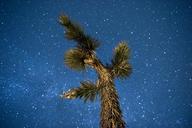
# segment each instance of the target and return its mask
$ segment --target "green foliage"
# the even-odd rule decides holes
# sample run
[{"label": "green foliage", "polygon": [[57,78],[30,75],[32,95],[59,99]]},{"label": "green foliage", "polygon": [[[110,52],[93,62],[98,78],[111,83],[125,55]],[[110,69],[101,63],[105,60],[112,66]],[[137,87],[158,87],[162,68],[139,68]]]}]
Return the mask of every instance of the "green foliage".
[{"label": "green foliage", "polygon": [[94,101],[95,100],[98,93],[99,93],[99,89],[96,85],[89,81],[83,81],[85,82],[81,82],[81,86],[78,88],[77,92],[77,96],[75,97],[77,97],[84,100],[86,103],[87,100]]},{"label": "green foliage", "polygon": [[80,87],[72,89],[63,94],[62,97],[64,97],[68,99],[72,99],[79,98],[84,100],[85,102],[89,100],[90,101],[94,101],[96,99],[98,92],[99,94],[99,89],[96,85],[89,81],[84,81],[83,83],[82,81]]},{"label": "green foliage", "polygon": [[113,75],[114,75],[120,78],[124,78],[130,75],[132,71],[131,65],[128,62],[130,54],[130,51],[126,42],[120,42],[118,46],[115,48],[114,55],[112,61],[112,69]]},{"label": "green foliage", "polygon": [[114,76],[115,75],[120,78],[124,78],[129,76],[131,74],[132,70],[132,69],[131,65],[124,61],[123,62],[118,65],[119,66],[114,66],[113,69]]},{"label": "green foliage", "polygon": [[130,51],[126,42],[120,42],[116,48],[115,46],[114,57],[112,61],[113,62],[118,64],[125,60],[126,61],[127,61],[130,55]]},{"label": "green foliage", "polygon": [[86,58],[86,54],[80,49],[76,48],[77,49],[71,49],[65,53],[64,57],[64,61],[66,65],[73,69],[78,70],[83,70],[85,69],[85,65],[84,60]]},{"label": "green foliage", "polygon": [[85,50],[91,51],[96,49],[99,45],[99,42],[95,39],[94,39],[88,35],[86,35],[81,27],[77,24],[72,22],[68,17],[69,16],[63,15],[62,14],[59,18],[59,20],[60,24],[64,26],[66,28],[65,37],[70,40],[73,40],[78,42],[77,47],[81,48]]}]

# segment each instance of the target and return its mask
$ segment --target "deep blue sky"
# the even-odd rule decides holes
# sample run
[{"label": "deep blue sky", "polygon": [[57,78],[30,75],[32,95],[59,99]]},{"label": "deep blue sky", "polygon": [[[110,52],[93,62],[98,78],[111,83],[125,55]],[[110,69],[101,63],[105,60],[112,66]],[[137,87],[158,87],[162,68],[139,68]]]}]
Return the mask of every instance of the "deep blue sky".
[{"label": "deep blue sky", "polygon": [[64,39],[63,29],[58,23],[58,17],[62,12],[66,12],[72,19],[80,23],[89,34],[99,39],[102,43],[101,47],[97,51],[98,55],[104,63],[110,61],[114,47],[122,40],[127,40],[132,51],[131,58],[131,63],[133,67],[133,73],[130,78],[122,81],[118,80],[115,81],[120,97],[121,106],[124,118],[129,128],[192,128],[192,25],[192,1],[190,0],[124,0],[98,0],[97,2],[93,0],[32,0],[1,0],[0,3],[0,106],[0,128],[98,128],[99,124],[99,113],[100,105],[99,101],[84,104],[81,100],[61,100],[58,95],[72,87],[79,86],[79,82],[83,80],[96,80],[96,74],[92,69],[85,72],[77,72],[71,70],[63,64],[63,55],[65,51],[73,47],[74,43]]}]

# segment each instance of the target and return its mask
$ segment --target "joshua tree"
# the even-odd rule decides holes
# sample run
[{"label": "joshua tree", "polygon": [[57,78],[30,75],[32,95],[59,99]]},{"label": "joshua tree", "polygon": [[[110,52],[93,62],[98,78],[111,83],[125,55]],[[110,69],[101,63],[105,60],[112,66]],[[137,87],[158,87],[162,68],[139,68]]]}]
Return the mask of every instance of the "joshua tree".
[{"label": "joshua tree", "polygon": [[126,42],[122,41],[118,45],[114,50],[113,57],[110,64],[104,65],[98,58],[95,51],[98,47],[100,43],[95,39],[86,34],[81,27],[77,24],[71,21],[68,16],[64,15],[60,15],[59,20],[60,24],[65,27],[65,36],[68,40],[72,40],[78,42],[75,48],[71,49],[65,53],[64,60],[65,64],[71,68],[79,71],[84,70],[89,67],[94,68],[98,75],[98,79],[95,84],[90,81],[86,81],[80,82],[80,86],[76,88],[71,89],[61,95],[62,98],[71,99],[79,98],[85,101],[89,101],[87,100],[94,101],[96,98],[98,94],[101,100],[100,127],[103,128],[125,128],[125,123],[122,117],[122,113],[120,108],[118,95],[114,84],[114,80],[116,77],[121,79],[129,76],[132,70],[131,66],[128,62],[130,54],[130,51]]}]

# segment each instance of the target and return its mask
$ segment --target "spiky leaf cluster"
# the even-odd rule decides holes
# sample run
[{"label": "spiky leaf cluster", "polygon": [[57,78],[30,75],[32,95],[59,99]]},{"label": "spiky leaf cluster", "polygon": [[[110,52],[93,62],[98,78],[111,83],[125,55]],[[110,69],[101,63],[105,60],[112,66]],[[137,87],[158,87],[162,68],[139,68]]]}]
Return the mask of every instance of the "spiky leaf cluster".
[{"label": "spiky leaf cluster", "polygon": [[113,75],[121,78],[124,78],[130,75],[132,70],[131,66],[128,62],[130,54],[130,51],[126,42],[120,42],[118,46],[115,48],[114,55],[112,61],[112,69]]},{"label": "spiky leaf cluster", "polygon": [[95,100],[98,93],[99,93],[99,89],[96,85],[89,81],[84,81],[83,83],[82,81],[80,87],[72,89],[73,90],[70,90],[63,94],[63,98],[64,97],[68,99],[72,99],[79,98],[84,100],[85,102],[89,100],[89,101],[93,101]]},{"label": "spiky leaf cluster", "polygon": [[77,92],[77,96],[75,97],[77,97],[84,100],[86,103],[87,100],[94,101],[95,100],[97,95],[99,92],[99,88],[93,83],[89,81],[83,81],[85,82],[81,82],[81,86],[78,88]]},{"label": "spiky leaf cluster", "polygon": [[86,57],[86,55],[84,51],[80,49],[76,48],[75,49],[71,49],[65,53],[64,57],[64,61],[66,65],[73,69],[78,70],[83,70],[85,69],[85,65],[84,60]]},{"label": "spiky leaf cluster", "polygon": [[61,25],[63,25],[66,29],[65,36],[67,39],[77,41],[77,47],[81,48],[85,50],[91,51],[96,49],[99,45],[99,42],[95,39],[91,37],[90,36],[85,34],[82,28],[77,24],[72,22],[68,17],[69,16],[63,15],[59,17],[59,21]]}]

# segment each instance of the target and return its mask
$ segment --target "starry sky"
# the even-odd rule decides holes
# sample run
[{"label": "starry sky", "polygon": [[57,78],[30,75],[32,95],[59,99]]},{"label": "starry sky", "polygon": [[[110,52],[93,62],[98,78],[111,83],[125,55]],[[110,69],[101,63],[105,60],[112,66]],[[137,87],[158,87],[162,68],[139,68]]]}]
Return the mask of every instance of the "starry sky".
[{"label": "starry sky", "polygon": [[101,45],[97,52],[98,57],[105,63],[111,60],[114,47],[122,40],[126,40],[131,48],[131,58],[130,62],[133,67],[133,73],[127,80],[115,80],[116,87],[119,93],[121,106],[124,118],[129,128],[191,128],[192,124],[192,38],[191,34],[192,30],[192,0],[99,0],[95,1],[87,0],[9,0],[1,0],[0,3],[0,128],[98,128],[99,124],[99,120],[100,104],[99,99],[92,103],[85,103],[80,100],[63,100],[59,96],[62,92],[74,87],[79,86],[79,82],[85,80],[90,80],[95,81],[97,76],[94,70],[88,69],[83,72],[79,72],[69,69],[63,62],[63,56],[65,51],[74,47],[75,43],[64,39],[64,30],[58,23],[58,16],[64,12],[70,16],[75,21],[82,25],[85,31],[100,41]]}]

